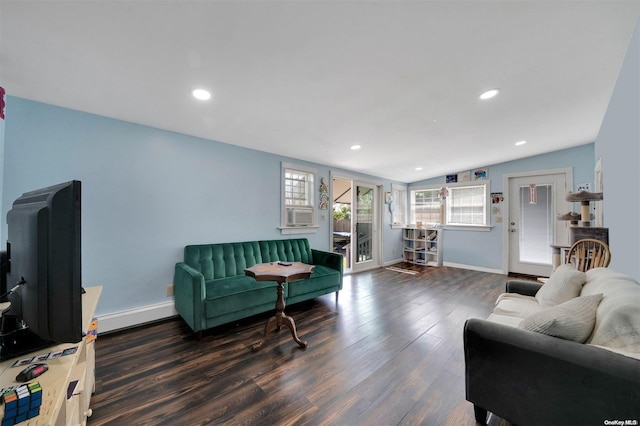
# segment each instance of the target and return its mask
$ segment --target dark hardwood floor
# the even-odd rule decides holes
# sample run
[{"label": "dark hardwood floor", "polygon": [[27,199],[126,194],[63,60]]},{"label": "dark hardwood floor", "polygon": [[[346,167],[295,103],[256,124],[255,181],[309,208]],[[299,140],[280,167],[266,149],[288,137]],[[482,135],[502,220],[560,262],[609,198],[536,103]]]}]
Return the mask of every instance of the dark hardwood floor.
[{"label": "dark hardwood floor", "polygon": [[[88,423],[92,426],[103,425],[307,424],[360,425],[475,425],[472,404],[465,401],[462,327],[467,317],[487,318],[497,296],[504,291],[506,276],[446,267],[436,268],[399,264],[395,266],[419,272],[414,275],[383,269],[346,276],[336,306],[334,294],[287,307],[285,312],[295,319],[299,336],[308,342],[308,349],[299,349],[285,327],[271,335],[260,352],[251,352],[251,344],[261,339],[268,313],[210,330],[198,341],[181,319],[172,319],[142,327],[99,336],[96,345],[96,391],[92,398],[93,414]],[[489,425],[509,425],[503,420],[491,415]]]}]

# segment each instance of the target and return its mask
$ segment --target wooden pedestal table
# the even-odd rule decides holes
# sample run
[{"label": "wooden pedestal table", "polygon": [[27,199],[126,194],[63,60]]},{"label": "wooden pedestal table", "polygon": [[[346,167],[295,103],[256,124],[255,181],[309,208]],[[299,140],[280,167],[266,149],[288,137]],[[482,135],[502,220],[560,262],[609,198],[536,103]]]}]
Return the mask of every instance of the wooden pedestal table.
[{"label": "wooden pedestal table", "polygon": [[257,264],[250,268],[245,269],[245,274],[254,278],[258,281],[275,281],[278,283],[277,292],[277,299],[275,307],[275,314],[267,321],[262,340],[252,346],[252,350],[256,351],[260,349],[267,339],[269,333],[275,329],[279,330],[283,324],[289,329],[294,340],[301,348],[307,348],[307,342],[303,341],[298,338],[294,319],[284,314],[285,303],[283,293],[285,283],[301,279],[309,278],[314,269],[314,266],[298,262],[287,263],[283,262],[274,262],[272,263]]}]

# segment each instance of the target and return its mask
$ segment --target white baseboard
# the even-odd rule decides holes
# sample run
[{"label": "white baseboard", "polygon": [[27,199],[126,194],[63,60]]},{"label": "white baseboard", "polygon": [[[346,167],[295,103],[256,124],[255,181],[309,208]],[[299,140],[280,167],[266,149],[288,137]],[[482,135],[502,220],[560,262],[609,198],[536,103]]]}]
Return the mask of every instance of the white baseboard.
[{"label": "white baseboard", "polygon": [[444,267],[445,266],[452,267],[462,269],[472,270],[482,272],[492,273],[497,274],[504,275],[503,271],[500,269],[495,269],[482,267],[478,266],[461,264],[449,262],[443,262]]},{"label": "white baseboard", "polygon": [[175,309],[173,300],[161,303],[102,315],[97,316],[99,333],[104,333],[128,328],[163,319],[179,315]]}]

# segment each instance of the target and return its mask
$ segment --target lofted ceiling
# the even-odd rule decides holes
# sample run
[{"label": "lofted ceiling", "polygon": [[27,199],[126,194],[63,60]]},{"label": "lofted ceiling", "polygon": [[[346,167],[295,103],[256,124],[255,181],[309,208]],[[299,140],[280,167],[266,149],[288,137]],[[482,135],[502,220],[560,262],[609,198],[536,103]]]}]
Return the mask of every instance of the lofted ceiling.
[{"label": "lofted ceiling", "polygon": [[[187,1],[0,1],[0,81],[7,94],[226,143],[405,182],[424,179],[588,143],[595,141],[640,10],[640,1]],[[212,91],[213,99],[198,102],[190,94],[195,87]],[[477,96],[490,88],[501,88],[499,96],[483,102]],[[354,143],[363,146],[358,152],[349,149]],[[526,145],[514,146],[518,140],[527,140]]]}]

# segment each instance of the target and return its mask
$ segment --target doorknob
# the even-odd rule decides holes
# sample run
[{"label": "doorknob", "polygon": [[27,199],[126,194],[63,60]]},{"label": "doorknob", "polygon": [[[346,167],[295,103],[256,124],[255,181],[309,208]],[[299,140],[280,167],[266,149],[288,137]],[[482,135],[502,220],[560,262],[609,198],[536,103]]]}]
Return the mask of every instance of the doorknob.
[{"label": "doorknob", "polygon": [[515,225],[515,222],[511,222],[510,225],[513,225],[511,226]]}]

